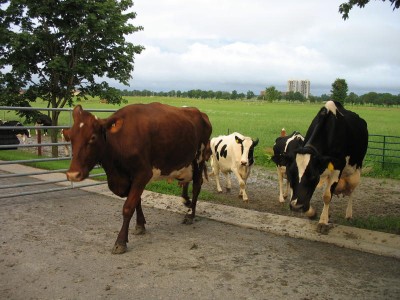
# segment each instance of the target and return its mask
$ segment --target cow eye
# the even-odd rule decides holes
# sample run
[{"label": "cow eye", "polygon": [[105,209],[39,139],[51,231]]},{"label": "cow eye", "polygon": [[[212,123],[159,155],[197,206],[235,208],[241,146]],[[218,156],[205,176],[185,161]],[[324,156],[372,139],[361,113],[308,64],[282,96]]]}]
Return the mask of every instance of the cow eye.
[{"label": "cow eye", "polygon": [[92,144],[96,141],[97,137],[95,134],[93,134],[90,139],[89,142],[89,144]]}]

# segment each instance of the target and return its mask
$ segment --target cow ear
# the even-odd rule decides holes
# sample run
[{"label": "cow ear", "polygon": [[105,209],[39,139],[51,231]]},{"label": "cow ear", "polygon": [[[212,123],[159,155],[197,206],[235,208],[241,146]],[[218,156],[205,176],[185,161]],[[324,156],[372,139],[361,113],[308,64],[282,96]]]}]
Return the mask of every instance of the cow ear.
[{"label": "cow ear", "polygon": [[259,140],[257,137],[256,140],[253,140],[253,145],[251,146],[256,147],[258,145],[259,141]]},{"label": "cow ear", "polygon": [[235,140],[237,144],[242,144],[243,140],[236,136],[235,135]]},{"label": "cow ear", "polygon": [[79,119],[81,114],[83,110],[81,105],[77,105],[73,110],[73,117],[74,121],[78,120]]},{"label": "cow ear", "polygon": [[105,126],[106,130],[110,132],[111,133],[116,133],[121,129],[124,122],[125,121],[121,118],[112,118],[105,121]]}]

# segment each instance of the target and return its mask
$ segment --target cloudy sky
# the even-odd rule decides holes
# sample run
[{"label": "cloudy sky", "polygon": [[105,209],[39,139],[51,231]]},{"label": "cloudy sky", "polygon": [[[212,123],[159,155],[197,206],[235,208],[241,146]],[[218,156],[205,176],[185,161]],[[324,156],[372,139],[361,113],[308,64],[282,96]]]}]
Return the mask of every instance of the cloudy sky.
[{"label": "cloudy sky", "polygon": [[133,24],[143,26],[145,30],[134,34],[128,38],[132,43],[143,45],[146,49],[135,59],[135,68],[129,89],[146,89],[158,91],[201,89],[246,92],[250,90],[256,93],[270,86],[275,86],[278,90],[285,91],[287,79],[307,79],[311,81],[311,91],[313,95],[329,94],[332,84],[336,78],[344,78],[348,84],[350,91],[361,94],[371,91],[400,94],[400,10],[393,11],[389,1],[372,1],[363,9],[353,8],[347,21],[343,21],[337,7],[346,0],[331,0],[327,1],[315,0],[287,0],[283,1],[259,0],[136,0],[133,10],[138,14]]}]

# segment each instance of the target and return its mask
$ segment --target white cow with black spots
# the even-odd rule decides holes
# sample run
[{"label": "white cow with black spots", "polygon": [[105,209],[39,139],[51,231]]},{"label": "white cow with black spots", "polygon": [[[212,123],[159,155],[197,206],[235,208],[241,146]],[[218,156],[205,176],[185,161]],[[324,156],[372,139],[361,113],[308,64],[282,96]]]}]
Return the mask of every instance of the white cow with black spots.
[{"label": "white cow with black spots", "polygon": [[219,177],[219,173],[221,172],[225,175],[227,183],[227,190],[229,191],[231,187],[230,173],[233,173],[238,180],[240,188],[239,197],[242,197],[243,201],[248,202],[248,196],[246,192],[246,183],[251,171],[251,167],[254,163],[254,147],[256,147],[259,141],[258,139],[254,140],[250,137],[247,137],[239,133],[235,132],[229,135],[212,138],[210,144],[212,152],[211,160],[212,174],[215,176],[218,192],[222,192]]}]

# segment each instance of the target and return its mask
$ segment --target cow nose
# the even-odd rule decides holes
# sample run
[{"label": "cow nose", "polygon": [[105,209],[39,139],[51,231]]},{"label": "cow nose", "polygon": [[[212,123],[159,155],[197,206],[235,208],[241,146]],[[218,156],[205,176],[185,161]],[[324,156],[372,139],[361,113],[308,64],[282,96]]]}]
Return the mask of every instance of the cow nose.
[{"label": "cow nose", "polygon": [[248,165],[247,164],[247,161],[241,161],[241,165],[244,166]]},{"label": "cow nose", "polygon": [[75,182],[83,180],[81,178],[81,173],[79,172],[67,172],[66,175],[67,175],[67,179],[70,181]]}]

